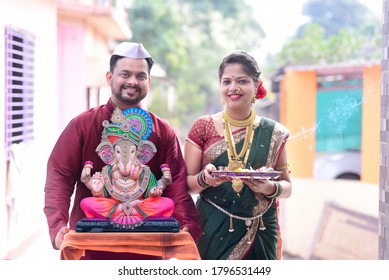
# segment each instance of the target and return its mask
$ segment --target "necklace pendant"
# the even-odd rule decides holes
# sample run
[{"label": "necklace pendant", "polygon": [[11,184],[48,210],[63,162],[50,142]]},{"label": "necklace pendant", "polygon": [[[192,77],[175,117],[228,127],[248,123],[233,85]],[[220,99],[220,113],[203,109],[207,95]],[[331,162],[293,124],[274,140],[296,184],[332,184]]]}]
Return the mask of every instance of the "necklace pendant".
[{"label": "necklace pendant", "polygon": [[237,195],[239,196],[237,197],[240,197],[240,193],[244,185],[243,186],[243,181],[240,179],[236,179],[236,178],[232,180],[232,187]]},{"label": "necklace pendant", "polygon": [[123,210],[128,217],[132,211],[132,207],[133,208],[131,204],[132,203],[126,202],[125,202],[122,204]]},{"label": "necklace pendant", "polygon": [[240,168],[243,168],[243,164],[242,161],[234,160],[235,161],[230,161],[228,166],[228,170],[230,171],[234,171]]}]

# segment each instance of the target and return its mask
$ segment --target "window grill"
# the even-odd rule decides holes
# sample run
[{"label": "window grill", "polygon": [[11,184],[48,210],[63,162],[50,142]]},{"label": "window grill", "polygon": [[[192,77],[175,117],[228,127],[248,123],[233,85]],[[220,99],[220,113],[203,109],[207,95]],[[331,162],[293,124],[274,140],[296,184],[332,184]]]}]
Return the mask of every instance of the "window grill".
[{"label": "window grill", "polygon": [[5,30],[5,143],[7,160],[10,160],[11,150],[11,145],[15,143],[28,142],[33,140],[34,136],[34,68],[35,64],[34,55],[35,45],[33,36],[25,32],[17,31],[8,27]]}]

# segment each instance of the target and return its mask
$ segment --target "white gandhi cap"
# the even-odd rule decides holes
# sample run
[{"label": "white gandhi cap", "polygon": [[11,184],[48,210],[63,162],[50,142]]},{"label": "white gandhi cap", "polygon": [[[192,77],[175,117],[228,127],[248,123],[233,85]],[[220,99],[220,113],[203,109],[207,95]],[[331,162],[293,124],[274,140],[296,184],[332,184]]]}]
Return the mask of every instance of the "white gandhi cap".
[{"label": "white gandhi cap", "polygon": [[138,59],[151,58],[151,57],[147,51],[143,46],[143,45],[139,43],[127,42],[122,42],[117,46],[112,55],[116,55],[131,58]]}]

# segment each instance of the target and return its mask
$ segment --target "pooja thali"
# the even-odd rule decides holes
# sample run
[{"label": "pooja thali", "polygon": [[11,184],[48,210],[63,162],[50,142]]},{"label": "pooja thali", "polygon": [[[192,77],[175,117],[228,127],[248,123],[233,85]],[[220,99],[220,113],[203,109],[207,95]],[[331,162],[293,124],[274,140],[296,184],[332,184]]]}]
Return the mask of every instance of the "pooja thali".
[{"label": "pooja thali", "polygon": [[212,171],[211,175],[215,177],[227,177],[231,178],[250,179],[255,179],[259,180],[264,179],[277,179],[280,175],[283,172],[279,171],[254,171],[256,170],[250,171],[252,170],[244,171],[232,171],[222,170]]}]

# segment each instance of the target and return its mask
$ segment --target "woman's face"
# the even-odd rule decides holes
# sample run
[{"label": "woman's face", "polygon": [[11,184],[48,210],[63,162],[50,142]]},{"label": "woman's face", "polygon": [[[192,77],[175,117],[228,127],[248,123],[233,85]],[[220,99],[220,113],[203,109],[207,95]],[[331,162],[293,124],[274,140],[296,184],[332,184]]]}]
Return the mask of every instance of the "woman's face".
[{"label": "woman's face", "polygon": [[255,87],[253,79],[246,73],[244,68],[242,64],[234,63],[226,66],[220,80],[220,91],[221,97],[225,104],[226,108],[235,109],[240,109],[251,108],[252,104],[252,100],[255,95]]}]

